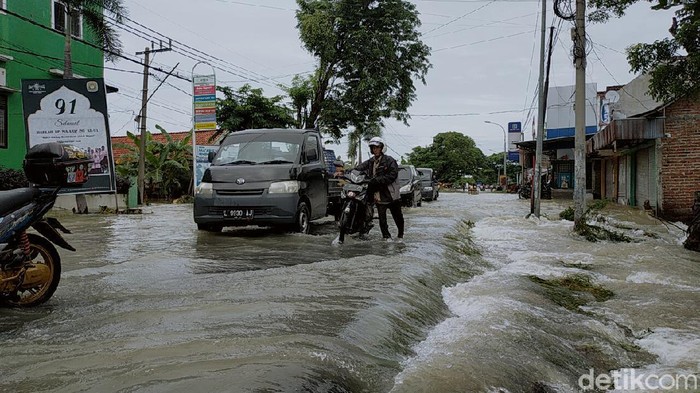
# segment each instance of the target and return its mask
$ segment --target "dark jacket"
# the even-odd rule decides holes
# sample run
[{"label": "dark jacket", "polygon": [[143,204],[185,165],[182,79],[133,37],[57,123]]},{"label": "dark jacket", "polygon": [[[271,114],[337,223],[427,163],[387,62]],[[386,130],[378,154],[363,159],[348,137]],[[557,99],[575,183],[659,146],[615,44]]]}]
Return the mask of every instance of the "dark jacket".
[{"label": "dark jacket", "polygon": [[389,203],[401,198],[398,189],[398,165],[395,159],[389,156],[383,154],[378,158],[379,163],[375,174],[374,171],[374,164],[377,159],[373,156],[369,159],[354,168],[365,173],[372,179],[370,183],[370,192],[380,192],[380,201],[384,203]]}]

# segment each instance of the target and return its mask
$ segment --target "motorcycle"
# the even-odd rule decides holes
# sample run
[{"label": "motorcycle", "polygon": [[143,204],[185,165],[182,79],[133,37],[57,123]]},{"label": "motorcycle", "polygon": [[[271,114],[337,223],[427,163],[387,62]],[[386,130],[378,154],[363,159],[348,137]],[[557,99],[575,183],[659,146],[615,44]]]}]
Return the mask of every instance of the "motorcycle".
[{"label": "motorcycle", "polygon": [[[61,270],[61,258],[54,245],[72,251],[77,251],[66,242],[58,231],[70,233],[57,219],[44,217],[53,206],[59,191],[64,187],[73,187],[80,186],[87,181],[87,169],[91,161],[85,154],[74,148],[56,143],[46,143],[33,146],[25,156],[23,167],[26,177],[33,184],[29,187],[0,192],[0,303],[11,306],[26,307],[39,305],[51,298],[58,286]],[[26,232],[31,226],[38,234]]]},{"label": "motorcycle", "polygon": [[365,174],[359,171],[354,170],[348,175],[342,176],[346,181],[341,192],[341,205],[342,207],[339,222],[339,235],[338,242],[342,244],[346,235],[351,235],[355,233],[366,234],[371,230],[372,226],[371,221],[367,222],[367,217],[373,217],[373,205],[367,203],[367,193],[369,182]]},{"label": "motorcycle", "polygon": [[[540,197],[542,199],[552,199],[552,191],[550,182],[546,180],[545,176],[543,176],[541,184],[541,188]],[[519,199],[529,199],[531,196],[531,189],[532,187],[530,183],[525,183],[520,187],[518,191],[518,195]]]}]

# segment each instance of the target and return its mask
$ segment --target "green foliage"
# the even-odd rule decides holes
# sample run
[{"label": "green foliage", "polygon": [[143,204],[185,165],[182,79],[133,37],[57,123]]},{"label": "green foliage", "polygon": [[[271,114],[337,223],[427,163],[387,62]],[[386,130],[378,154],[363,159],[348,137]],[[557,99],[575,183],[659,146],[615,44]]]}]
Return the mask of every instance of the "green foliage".
[{"label": "green foliage", "polygon": [[217,100],[217,122],[220,130],[212,137],[213,139],[224,133],[256,128],[289,128],[295,126],[295,120],[290,109],[281,103],[283,96],[265,97],[262,89],[254,88],[247,84],[235,91],[231,88],[218,86],[217,90],[223,93],[225,97]]},{"label": "green foliage", "polygon": [[592,300],[602,302],[610,299],[614,296],[613,292],[598,285],[593,284],[589,276],[581,274],[576,274],[566,277],[548,280],[532,275],[528,276],[528,279],[544,288],[547,297],[555,303],[571,311],[581,312],[579,307],[588,304]]},{"label": "green foliage", "polygon": [[290,87],[280,86],[288,94],[292,101],[292,105],[296,113],[296,120],[295,127],[301,129],[305,127],[307,123],[309,105],[313,97],[314,92],[313,87],[313,81],[310,77],[304,78],[297,74],[293,79]]},{"label": "green foliage", "polygon": [[[150,132],[146,132],[145,171],[145,181],[147,192],[151,195],[163,198],[170,198],[187,192],[192,179],[192,148],[190,142],[192,137],[191,133],[181,140],[174,140],[170,134],[160,126],[156,124],[156,128],[165,136],[165,142],[154,140]],[[116,166],[117,175],[124,177],[138,177],[138,167],[140,147],[140,137],[128,131],[127,136],[133,142],[129,144],[119,144],[114,146],[129,149],[128,153],[122,156],[122,162]]]},{"label": "green foliage", "polygon": [[[649,89],[651,95],[656,99],[663,102],[668,102],[676,98],[691,96],[697,94],[700,88],[700,17],[698,3],[691,1],[669,0],[651,0],[651,9],[662,10],[675,9],[675,21],[668,21],[672,38],[666,38],[650,43],[640,43],[633,45],[627,49],[627,56],[632,72],[649,74],[651,78]],[[622,17],[628,7],[640,0],[591,0],[588,5],[595,10],[589,14],[590,20],[598,22],[607,22],[611,16]]]},{"label": "green foliage", "polygon": [[559,217],[564,220],[573,221],[574,221],[574,216],[575,212],[573,207],[570,206],[566,208],[566,209],[559,213]]},{"label": "green foliage", "polygon": [[433,143],[426,147],[415,147],[412,152],[408,154],[407,161],[414,166],[432,168],[435,176],[439,181],[451,183],[458,181],[465,175],[477,173],[481,167],[482,168],[486,161],[484,156],[480,149],[476,147],[474,140],[468,136],[458,132],[447,132],[437,134],[433,139]]},{"label": "green foliage", "polygon": [[430,66],[428,59],[430,50],[420,39],[420,21],[414,4],[404,0],[367,1],[349,0],[298,0],[297,25],[303,45],[319,61],[312,81],[313,95],[306,127],[313,127],[316,123],[323,130],[338,139],[342,136],[342,130],[350,126],[363,129],[373,124],[381,124],[382,119],[392,117],[405,122],[410,118],[407,111],[415,96],[414,78],[425,83],[425,76]]},{"label": "green foliage", "polygon": [[10,169],[0,166],[0,191],[8,190],[25,187],[29,187],[29,182],[26,177],[23,171],[14,169]]}]

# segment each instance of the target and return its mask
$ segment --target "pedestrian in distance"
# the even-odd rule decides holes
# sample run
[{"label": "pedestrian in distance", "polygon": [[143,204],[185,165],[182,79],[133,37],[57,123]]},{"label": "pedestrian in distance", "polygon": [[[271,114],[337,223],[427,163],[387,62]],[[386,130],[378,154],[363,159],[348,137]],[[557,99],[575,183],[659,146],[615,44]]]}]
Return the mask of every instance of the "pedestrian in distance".
[{"label": "pedestrian in distance", "polygon": [[[368,203],[374,202],[377,207],[381,232],[384,239],[390,242],[392,238],[388,228],[387,215],[387,210],[390,210],[393,219],[398,229],[397,241],[402,243],[404,234],[404,218],[402,213],[401,204],[400,187],[398,177],[398,164],[394,158],[385,154],[387,148],[382,138],[378,137],[373,137],[368,144],[373,157],[358,165],[355,169],[365,173],[371,178],[367,194]],[[370,223],[373,217],[367,217],[367,222]],[[371,214],[372,209],[368,209],[368,215]]]}]

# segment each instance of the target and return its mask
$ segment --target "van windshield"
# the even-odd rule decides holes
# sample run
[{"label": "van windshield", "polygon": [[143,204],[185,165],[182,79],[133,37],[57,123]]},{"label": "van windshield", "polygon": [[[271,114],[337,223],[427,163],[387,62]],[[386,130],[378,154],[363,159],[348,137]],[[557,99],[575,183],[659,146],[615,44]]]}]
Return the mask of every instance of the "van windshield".
[{"label": "van windshield", "polygon": [[227,138],[219,149],[211,165],[234,165],[275,164],[296,163],[298,160],[299,152],[301,148],[302,137],[297,134],[271,133],[251,134],[235,135],[234,133]]}]

